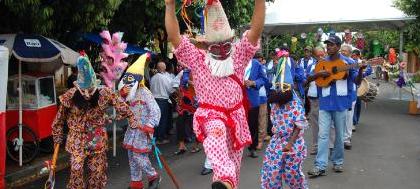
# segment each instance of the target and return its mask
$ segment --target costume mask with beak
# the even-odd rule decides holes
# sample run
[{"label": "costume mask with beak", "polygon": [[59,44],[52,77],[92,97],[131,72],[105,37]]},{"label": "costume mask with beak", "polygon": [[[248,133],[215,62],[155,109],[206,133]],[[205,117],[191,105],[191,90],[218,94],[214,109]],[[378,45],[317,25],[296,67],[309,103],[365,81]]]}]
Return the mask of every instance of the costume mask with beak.
[{"label": "costume mask with beak", "polygon": [[145,87],[144,77],[144,73],[145,67],[147,63],[150,59],[150,55],[151,54],[147,53],[139,57],[137,61],[129,67],[120,82],[118,86],[118,90],[119,90],[122,97],[128,102],[129,102],[135,98],[138,87]]}]

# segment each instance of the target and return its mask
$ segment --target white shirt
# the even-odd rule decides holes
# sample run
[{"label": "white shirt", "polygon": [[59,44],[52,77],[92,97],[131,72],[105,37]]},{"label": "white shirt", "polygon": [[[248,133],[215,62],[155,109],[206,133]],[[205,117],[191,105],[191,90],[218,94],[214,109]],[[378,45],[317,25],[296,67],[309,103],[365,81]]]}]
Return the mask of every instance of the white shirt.
[{"label": "white shirt", "polygon": [[181,78],[183,74],[184,70],[181,70],[177,75],[172,81],[172,87],[175,88],[179,88]]},{"label": "white shirt", "polygon": [[157,73],[151,78],[150,85],[151,91],[155,99],[156,98],[165,99],[169,99],[170,94],[174,92],[174,88],[172,86],[172,80],[169,75],[170,74],[162,73]]}]

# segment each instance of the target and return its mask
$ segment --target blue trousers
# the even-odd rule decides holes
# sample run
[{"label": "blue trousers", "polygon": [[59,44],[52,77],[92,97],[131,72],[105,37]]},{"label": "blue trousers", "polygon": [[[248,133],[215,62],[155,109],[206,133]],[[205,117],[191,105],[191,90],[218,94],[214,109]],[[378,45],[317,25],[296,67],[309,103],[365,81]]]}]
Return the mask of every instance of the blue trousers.
[{"label": "blue trousers", "polygon": [[361,100],[358,96],[356,103],[353,118],[353,125],[358,125],[360,119],[361,109]]},{"label": "blue trousers", "polygon": [[166,138],[166,132],[169,127],[170,122],[169,117],[169,116],[173,116],[170,113],[170,104],[168,101],[168,99],[162,99],[156,98],[156,101],[160,109],[161,113],[161,115],[158,127],[155,129],[155,133],[154,134],[157,139],[158,140],[162,140]]},{"label": "blue trousers", "polygon": [[335,138],[334,147],[331,159],[334,165],[342,165],[344,162],[344,130],[346,127],[346,114],[347,110],[343,111],[329,111],[319,110],[319,121],[318,144],[318,150],[317,155],[315,161],[315,166],[322,170],[326,169],[328,165],[329,145],[329,138],[330,130],[332,123],[334,123],[335,129]]}]

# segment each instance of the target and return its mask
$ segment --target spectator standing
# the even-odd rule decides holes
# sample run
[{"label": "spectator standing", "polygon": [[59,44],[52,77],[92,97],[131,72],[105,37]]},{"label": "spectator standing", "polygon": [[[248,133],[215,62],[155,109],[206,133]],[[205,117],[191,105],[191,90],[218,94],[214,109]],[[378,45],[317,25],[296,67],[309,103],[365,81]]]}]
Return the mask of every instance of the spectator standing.
[{"label": "spectator standing", "polygon": [[169,98],[170,94],[174,92],[174,88],[172,86],[172,80],[166,72],[166,67],[165,63],[161,61],[157,65],[157,72],[151,79],[150,84],[150,88],[153,95],[157,102],[161,112],[161,117],[158,126],[155,131],[155,136],[157,139],[157,144],[165,144],[170,143],[166,135],[170,122],[169,116],[172,116],[170,109],[170,100]]},{"label": "spectator standing", "polygon": [[261,57],[261,55],[256,55],[253,60],[252,59],[246,68],[245,67],[244,81],[247,91],[248,99],[250,103],[250,108],[248,114],[248,122],[250,133],[251,133],[252,143],[248,148],[250,152],[250,157],[254,158],[258,158],[256,151],[258,143],[259,109],[260,103],[260,99],[259,90],[263,87],[268,84],[268,80],[262,66],[257,58]]}]

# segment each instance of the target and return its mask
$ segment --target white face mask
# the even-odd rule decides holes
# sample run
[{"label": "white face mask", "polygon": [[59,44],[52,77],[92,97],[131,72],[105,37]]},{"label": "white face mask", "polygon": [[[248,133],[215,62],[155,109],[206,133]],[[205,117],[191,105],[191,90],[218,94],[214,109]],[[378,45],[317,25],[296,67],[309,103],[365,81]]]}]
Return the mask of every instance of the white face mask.
[{"label": "white face mask", "polygon": [[[126,98],[125,100],[126,102],[130,102],[135,99],[137,90],[138,88],[139,83],[137,80],[136,82],[131,85],[131,84],[127,87],[130,89],[129,93]],[[123,83],[123,81],[120,81],[118,88],[118,90],[121,90],[126,84]]]},{"label": "white face mask", "polygon": [[211,53],[207,53],[207,55],[205,61],[209,67],[210,71],[211,71],[211,75],[218,77],[226,77],[231,75],[234,74],[234,61],[232,55],[232,54],[227,58],[224,60],[218,60],[213,58],[210,54]]}]

